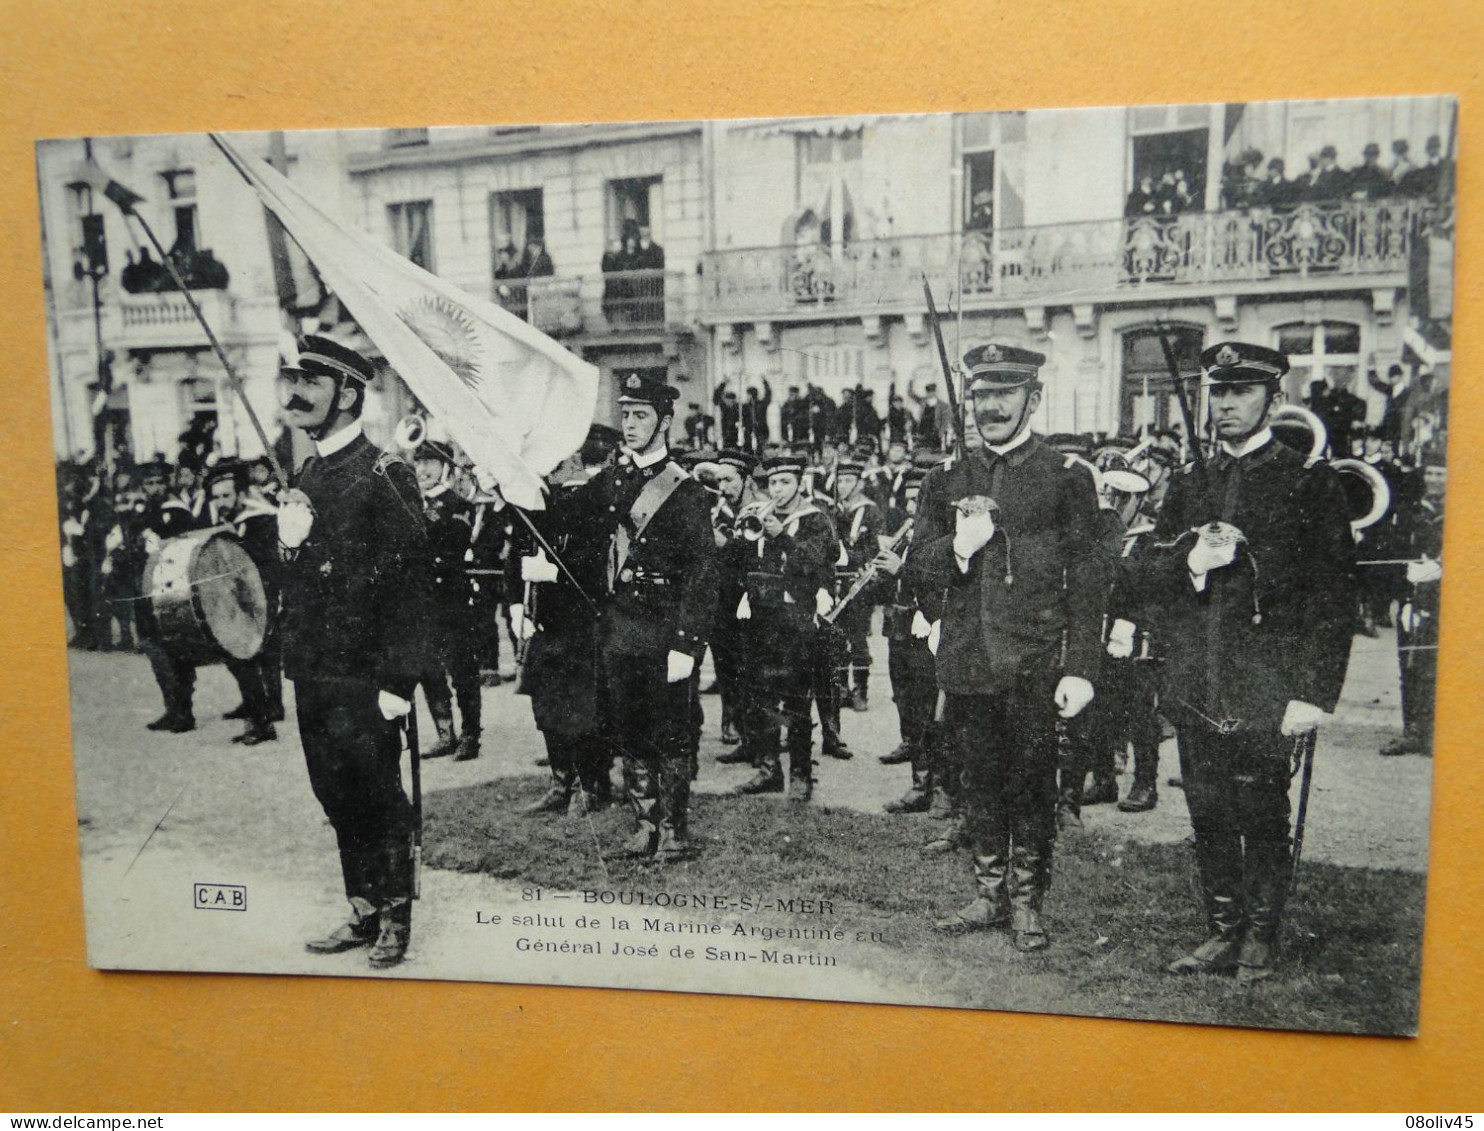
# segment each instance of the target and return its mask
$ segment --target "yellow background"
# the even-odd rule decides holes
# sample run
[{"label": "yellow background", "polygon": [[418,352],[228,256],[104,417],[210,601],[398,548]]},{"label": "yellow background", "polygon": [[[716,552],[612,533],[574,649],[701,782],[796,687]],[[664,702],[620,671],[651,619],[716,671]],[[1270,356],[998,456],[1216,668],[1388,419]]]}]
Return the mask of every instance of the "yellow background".
[{"label": "yellow background", "polygon": [[[369,2],[0,1],[0,638],[0,1111],[431,1108],[1300,1108],[1442,1112],[1481,1107],[1482,911],[1484,760],[1477,747],[1480,664],[1468,655],[1484,590],[1474,549],[1482,540],[1478,443],[1484,436],[1484,396],[1474,371],[1484,300],[1473,272],[1484,238],[1484,158],[1471,116],[1481,89],[1484,6],[1475,0],[1228,0],[977,3],[970,0],[703,2],[535,0],[525,3]],[[967,109],[1421,93],[1461,94],[1460,217],[1445,627],[1420,1039],[1350,1038],[1022,1015],[539,987],[93,972],[85,964],[67,706],[33,150],[34,138],[86,134]]]}]

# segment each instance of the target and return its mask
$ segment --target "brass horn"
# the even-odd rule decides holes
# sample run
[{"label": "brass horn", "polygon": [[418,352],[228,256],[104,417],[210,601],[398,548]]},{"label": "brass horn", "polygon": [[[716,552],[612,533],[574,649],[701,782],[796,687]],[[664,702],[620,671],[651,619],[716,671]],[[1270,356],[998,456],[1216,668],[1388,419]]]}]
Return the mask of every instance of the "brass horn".
[{"label": "brass horn", "polygon": [[1319,417],[1309,409],[1297,405],[1285,404],[1273,409],[1269,423],[1275,436],[1291,448],[1311,459],[1322,459],[1328,443],[1327,428]]},{"label": "brass horn", "polygon": [[393,443],[399,449],[410,452],[414,450],[426,439],[427,431],[426,418],[420,414],[412,413],[401,418],[395,427],[393,437]]},{"label": "brass horn", "polygon": [[1358,533],[1377,523],[1385,516],[1391,505],[1391,490],[1385,476],[1373,466],[1361,460],[1344,458],[1331,462],[1332,467],[1341,474],[1350,511],[1350,524],[1353,533]]}]

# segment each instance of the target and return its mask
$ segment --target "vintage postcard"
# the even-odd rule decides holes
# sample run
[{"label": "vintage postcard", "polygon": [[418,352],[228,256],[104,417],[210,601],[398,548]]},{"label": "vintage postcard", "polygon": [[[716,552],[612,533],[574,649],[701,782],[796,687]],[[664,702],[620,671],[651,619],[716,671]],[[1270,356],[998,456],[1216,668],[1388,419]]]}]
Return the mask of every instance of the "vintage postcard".
[{"label": "vintage postcard", "polygon": [[89,962],[99,968],[527,982],[1015,1010],[1358,1033],[1414,1034],[1418,1021],[1450,383],[1457,100],[1427,96],[969,113],[52,139],[37,145],[62,573]]}]

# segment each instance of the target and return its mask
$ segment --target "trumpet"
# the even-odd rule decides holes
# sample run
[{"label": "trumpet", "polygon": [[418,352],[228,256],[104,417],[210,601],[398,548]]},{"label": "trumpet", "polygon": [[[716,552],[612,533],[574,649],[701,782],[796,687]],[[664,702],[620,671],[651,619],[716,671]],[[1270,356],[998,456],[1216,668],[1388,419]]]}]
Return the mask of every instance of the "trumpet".
[{"label": "trumpet", "polygon": [[748,541],[759,541],[763,536],[763,518],[774,511],[776,505],[770,500],[752,502],[744,507],[739,514],[736,523],[736,530]]},{"label": "trumpet", "polygon": [[[452,467],[450,484],[454,492],[465,501],[471,503],[498,502],[498,496],[480,489],[473,465],[456,444],[448,443],[454,458]],[[419,413],[411,413],[401,418],[395,426],[391,442],[411,460],[419,446],[430,439],[427,417]]]}]

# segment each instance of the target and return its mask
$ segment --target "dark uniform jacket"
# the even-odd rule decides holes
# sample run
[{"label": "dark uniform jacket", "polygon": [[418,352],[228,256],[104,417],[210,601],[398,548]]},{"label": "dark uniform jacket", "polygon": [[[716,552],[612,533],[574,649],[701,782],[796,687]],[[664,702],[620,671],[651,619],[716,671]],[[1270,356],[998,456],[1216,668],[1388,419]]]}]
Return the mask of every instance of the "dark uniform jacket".
[{"label": "dark uniform jacket", "polygon": [[469,618],[473,591],[467,568],[474,521],[474,506],[448,488],[438,493],[424,498],[423,507],[430,554],[432,589],[435,610],[444,620]]},{"label": "dark uniform jacket", "polygon": [[420,495],[413,472],[405,462],[378,449],[361,435],[341,450],[306,461],[294,484],[310,498],[315,515],[308,538],[283,568],[283,653],[285,674],[294,681],[354,680],[409,698],[426,665],[430,588],[429,556]]},{"label": "dark uniform jacket", "polygon": [[[841,502],[835,520],[839,543],[843,551],[835,560],[838,590],[837,597],[842,596],[861,572],[879,551],[878,537],[889,534],[881,509],[875,501],[858,494],[855,498]],[[871,598],[870,592],[863,592],[852,604],[853,608],[864,609],[870,608]]]},{"label": "dark uniform jacket", "polygon": [[717,590],[717,567],[708,493],[700,483],[686,476],[639,534],[633,530],[631,510],[646,484],[674,461],[668,458],[641,469],[626,455],[615,464],[604,468],[559,503],[559,528],[571,538],[590,539],[607,554],[621,523],[633,537],[625,561],[613,561],[612,589],[606,600],[600,601],[604,647],[611,653],[636,656],[663,655],[673,650],[701,658],[714,614]]},{"label": "dark uniform jacket", "polygon": [[784,530],[776,537],[753,540],[737,537],[725,549],[723,574],[745,592],[751,614],[742,627],[750,662],[778,676],[806,661],[817,614],[816,597],[821,589],[832,592],[837,545],[835,528],[829,517],[812,503],[806,502],[784,521]]},{"label": "dark uniform jacket", "polygon": [[[1001,458],[982,448],[929,473],[921,493],[907,570],[919,592],[943,594],[942,635],[936,659],[940,686],[953,695],[991,695],[1005,693],[1021,675],[1055,671],[1063,650],[1062,672],[1095,682],[1099,668],[1101,616],[1108,582],[1108,559],[1100,548],[1101,523],[1091,469],[1073,457],[1062,457],[1033,436]],[[959,570],[952,548],[958,499],[983,495],[998,502],[995,537],[972,559],[967,575]]]},{"label": "dark uniform jacket", "polygon": [[[1276,731],[1289,700],[1300,700],[1331,712],[1338,701],[1347,667],[1355,615],[1354,546],[1344,491],[1338,475],[1326,462],[1309,460],[1274,439],[1238,460],[1223,452],[1209,462],[1209,490],[1202,490],[1200,472],[1191,464],[1175,474],[1160,514],[1145,569],[1159,650],[1166,660],[1161,704],[1171,720],[1185,725],[1230,723]],[[1196,592],[1185,561],[1196,539],[1187,532],[1214,519],[1235,524],[1248,539],[1232,564],[1207,573],[1205,591]]]}]

